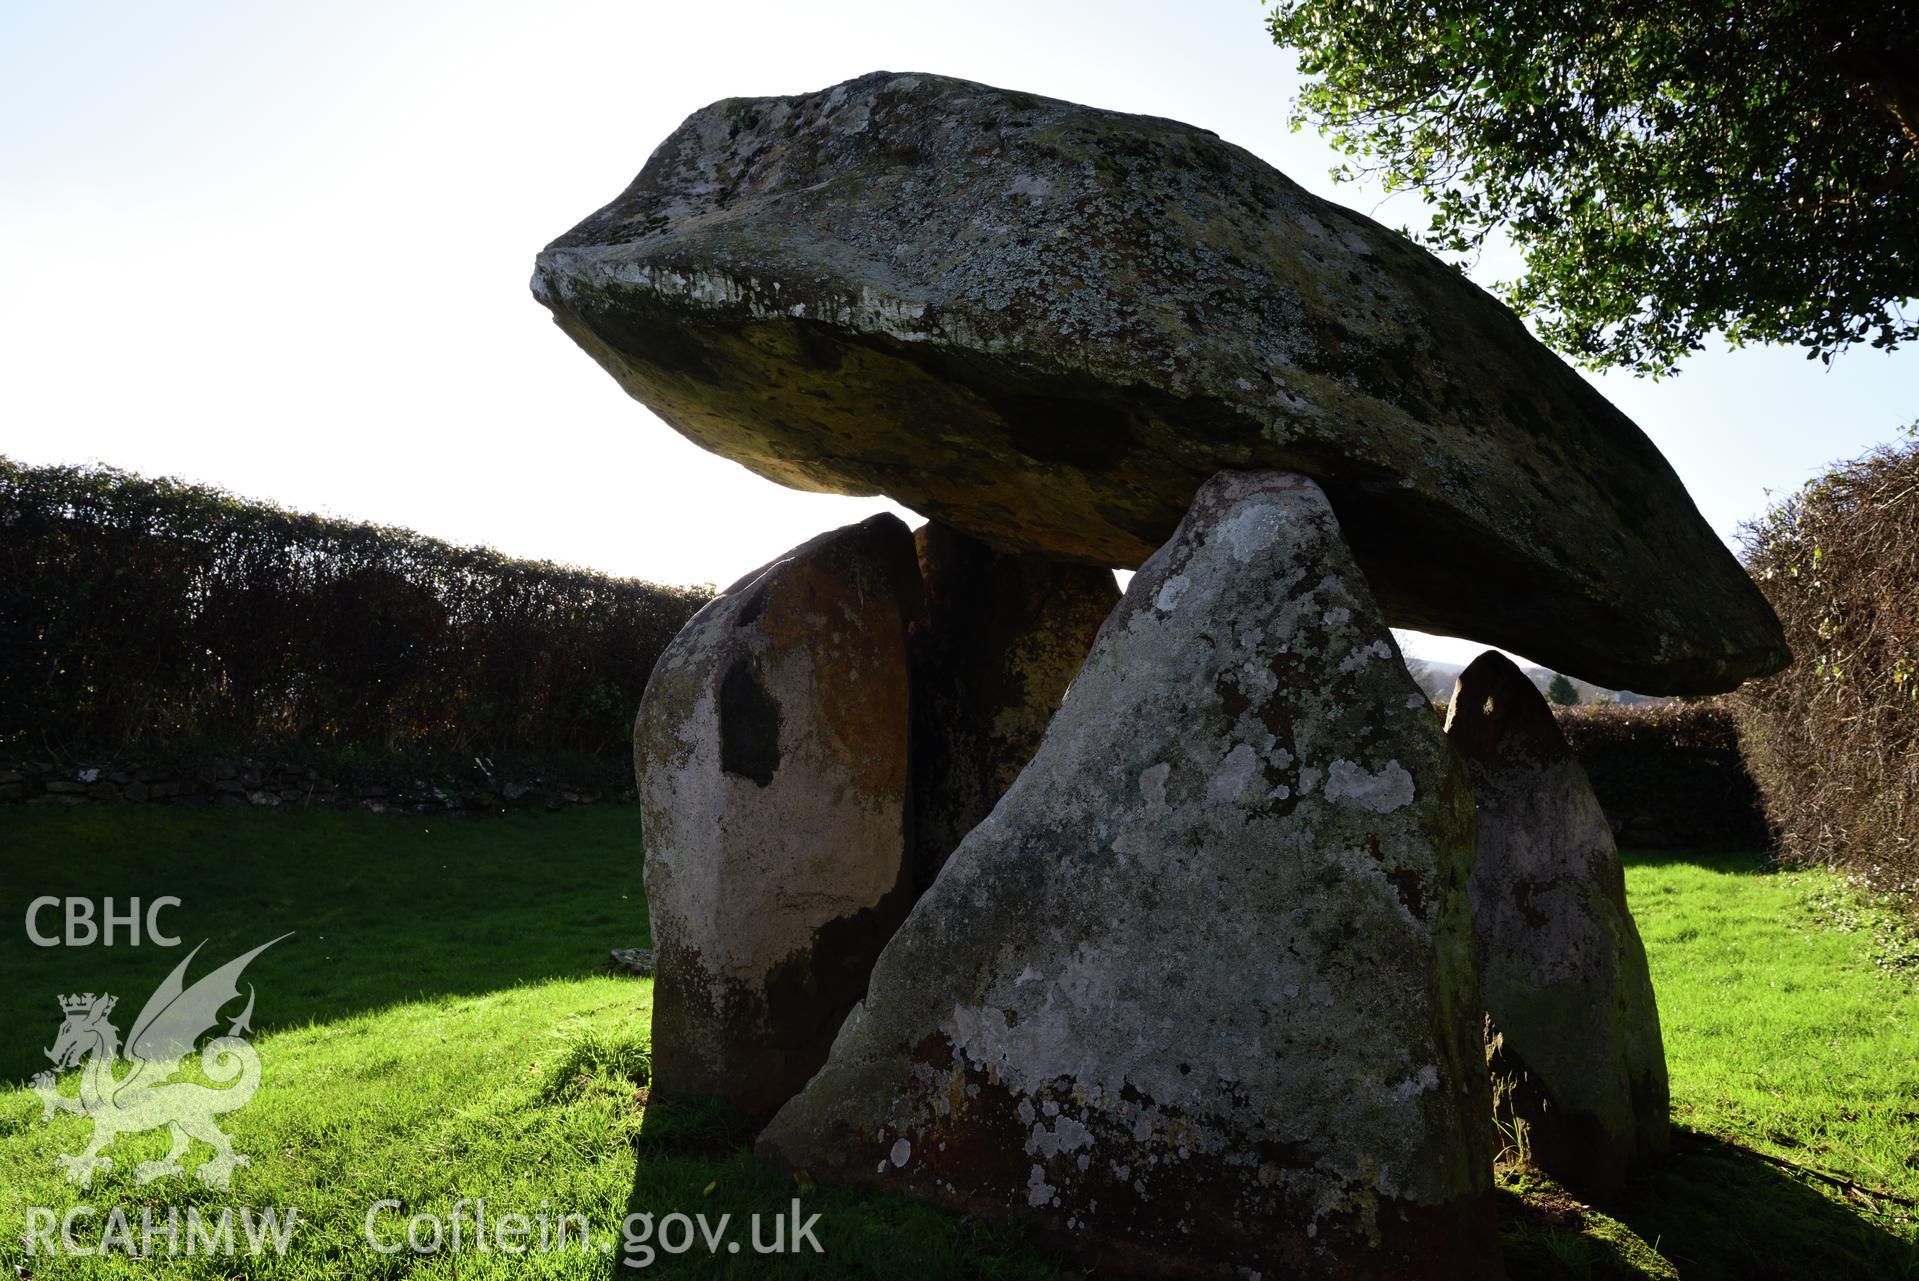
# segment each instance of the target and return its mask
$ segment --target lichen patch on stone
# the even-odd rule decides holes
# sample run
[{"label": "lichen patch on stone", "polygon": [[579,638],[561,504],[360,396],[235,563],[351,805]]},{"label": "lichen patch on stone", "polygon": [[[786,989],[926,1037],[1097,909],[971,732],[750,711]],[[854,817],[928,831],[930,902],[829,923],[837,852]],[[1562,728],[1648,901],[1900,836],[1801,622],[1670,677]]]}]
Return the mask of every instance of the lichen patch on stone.
[{"label": "lichen patch on stone", "polygon": [[1415,784],[1412,775],[1397,761],[1389,761],[1375,773],[1349,760],[1336,759],[1328,766],[1323,794],[1329,802],[1348,804],[1380,814],[1390,813],[1411,804],[1415,798]]}]

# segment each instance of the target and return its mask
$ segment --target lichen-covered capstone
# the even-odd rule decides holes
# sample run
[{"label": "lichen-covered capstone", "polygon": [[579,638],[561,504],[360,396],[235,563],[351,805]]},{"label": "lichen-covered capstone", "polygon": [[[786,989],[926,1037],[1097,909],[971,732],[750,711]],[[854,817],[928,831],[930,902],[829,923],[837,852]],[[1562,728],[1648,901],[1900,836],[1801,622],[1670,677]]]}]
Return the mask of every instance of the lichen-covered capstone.
[{"label": "lichen-covered capstone", "polygon": [[761,1155],[788,1165],[910,1193],[985,1216],[1031,1216],[1116,1275],[1486,1279],[1501,1273],[1492,1224],[1489,1108],[1466,888],[1474,818],[1464,773],[1405,668],[1321,491],[1303,476],[1226,472],[1205,485],[1169,543],[1142,568],[1102,630],[1035,756],[991,815],[965,839],[880,957],[864,1004],[847,1019],[825,1067],[762,1133]]},{"label": "lichen-covered capstone", "polygon": [[1539,691],[1505,655],[1488,652],[1469,665],[1456,680],[1445,732],[1466,761],[1478,811],[1477,857],[1470,882],[1487,1020],[1486,1036],[1496,1115],[1528,1161],[1582,1194],[1598,1196],[1617,1190],[1633,1169],[1667,1149],[1669,1093],[1659,1020],[1645,952],[1627,905],[1622,866],[1606,819],[1583,770]]},{"label": "lichen-covered capstone", "polygon": [[722,101],[695,113],[657,149],[628,189],[540,254],[532,288],[564,330],[649,408],[692,440],[788,486],[845,493],[882,493],[1003,548],[1134,567],[1169,536],[1201,483],[1221,468],[1281,468],[1311,475],[1323,486],[1390,621],[1513,648],[1599,684],[1657,693],[1723,691],[1789,661],[1779,623],[1656,449],[1629,419],[1533,339],[1511,312],[1429,254],[1363,216],[1314,197],[1252,155],[1201,129],[928,75],[872,74],[811,95]]},{"label": "lichen-covered capstone", "polygon": [[843,1017],[862,995],[874,960],[911,902],[907,796],[910,708],[907,630],[924,608],[911,533],[893,516],[879,516],[816,538],[729,588],[696,615],[661,655],[647,687],[635,725],[635,761],[646,849],[644,872],[657,970],[652,1038],[653,1088],[663,1095],[722,1097],[749,1114],[768,1114],[789,1098],[820,1066]]},{"label": "lichen-covered capstone", "polygon": [[916,532],[920,569],[927,591],[927,619],[913,630],[915,883],[923,892],[960,840],[989,813],[1030,759],[1120,592],[1110,570],[1003,553],[934,520]]}]

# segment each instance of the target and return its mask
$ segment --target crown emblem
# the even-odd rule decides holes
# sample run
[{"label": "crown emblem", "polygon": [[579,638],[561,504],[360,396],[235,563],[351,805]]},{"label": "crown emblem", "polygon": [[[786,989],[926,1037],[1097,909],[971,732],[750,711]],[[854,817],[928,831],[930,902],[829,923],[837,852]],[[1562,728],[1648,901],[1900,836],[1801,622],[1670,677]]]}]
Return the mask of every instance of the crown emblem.
[{"label": "crown emblem", "polygon": [[[96,1010],[96,995],[90,993],[61,996],[59,1000],[63,1012],[69,1015],[87,1013]],[[97,1012],[102,1015],[109,1013],[117,1002],[117,998],[104,994],[97,998]]]}]

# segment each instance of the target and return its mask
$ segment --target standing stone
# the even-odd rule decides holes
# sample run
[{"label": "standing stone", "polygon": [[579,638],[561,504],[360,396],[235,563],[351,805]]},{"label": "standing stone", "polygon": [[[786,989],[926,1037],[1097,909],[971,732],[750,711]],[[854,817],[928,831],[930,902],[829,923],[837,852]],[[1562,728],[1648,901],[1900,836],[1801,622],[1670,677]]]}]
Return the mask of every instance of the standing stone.
[{"label": "standing stone", "polygon": [[635,757],[646,842],[645,880],[657,967],[652,1049],[655,1088],[665,1095],[722,1097],[749,1114],[767,1114],[789,1098],[818,1069],[844,1016],[863,994],[872,963],[910,905],[908,806],[909,672],[906,629],[922,607],[912,536],[896,517],[878,516],[816,538],[736,584],[699,611],[661,656],[642,700],[635,731]]},{"label": "standing stone", "polygon": [[927,591],[928,618],[913,631],[914,701],[913,762],[916,889],[923,893],[959,841],[987,815],[1031,759],[1119,593],[1111,570],[997,552],[974,538],[934,520],[916,533],[920,570]]},{"label": "standing stone", "polygon": [[1486,1013],[1487,1059],[1492,1075],[1496,1116],[1525,1159],[1575,1190],[1596,1196],[1618,1189],[1634,1166],[1666,1150],[1668,1134],[1668,1082],[1657,1010],[1645,952],[1626,903],[1622,868],[1606,817],[1540,691],[1505,656],[1488,651],[1461,672],[1453,692],[1445,731],[1466,762],[1478,808],[1478,853],[1470,883]]},{"label": "standing stone", "polygon": [[1466,884],[1474,822],[1464,773],[1409,677],[1319,487],[1296,474],[1224,473],[1207,482],[1170,542],[1144,565],[1102,631],[1035,757],[994,812],[966,838],[879,959],[865,1004],[846,1021],[825,1067],[763,1132],[760,1154],[785,1165],[910,1193],[983,1216],[1031,1216],[1114,1275],[1486,1278],[1501,1274],[1492,1221],[1490,1140]]}]

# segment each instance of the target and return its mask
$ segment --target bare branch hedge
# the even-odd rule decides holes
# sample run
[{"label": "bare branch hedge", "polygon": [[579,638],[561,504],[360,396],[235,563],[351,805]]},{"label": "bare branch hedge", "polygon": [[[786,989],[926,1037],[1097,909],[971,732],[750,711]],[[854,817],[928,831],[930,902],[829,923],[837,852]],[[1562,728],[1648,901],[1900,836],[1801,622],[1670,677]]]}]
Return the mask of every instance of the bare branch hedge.
[{"label": "bare branch hedge", "polygon": [[1744,531],[1747,564],[1783,623],[1797,662],[1783,673],[1749,684],[1735,696],[1744,730],[1746,756],[1785,858],[1846,868],[1888,888],[1919,888],[1919,447],[1909,430],[1906,440],[1846,463],[1778,505]]},{"label": "bare branch hedge", "polygon": [[630,721],[656,657],[708,595],[454,546],[404,530],[330,520],[235,498],[217,489],[101,468],[27,467],[0,457],[0,750],[110,749],[169,740],[612,754],[630,738]]},{"label": "bare branch hedge", "polygon": [[1742,759],[1739,726],[1731,706],[1724,699],[1554,708],[1560,727],[1575,750],[1621,845],[1642,847],[1764,849],[1770,840],[1755,786]]}]

